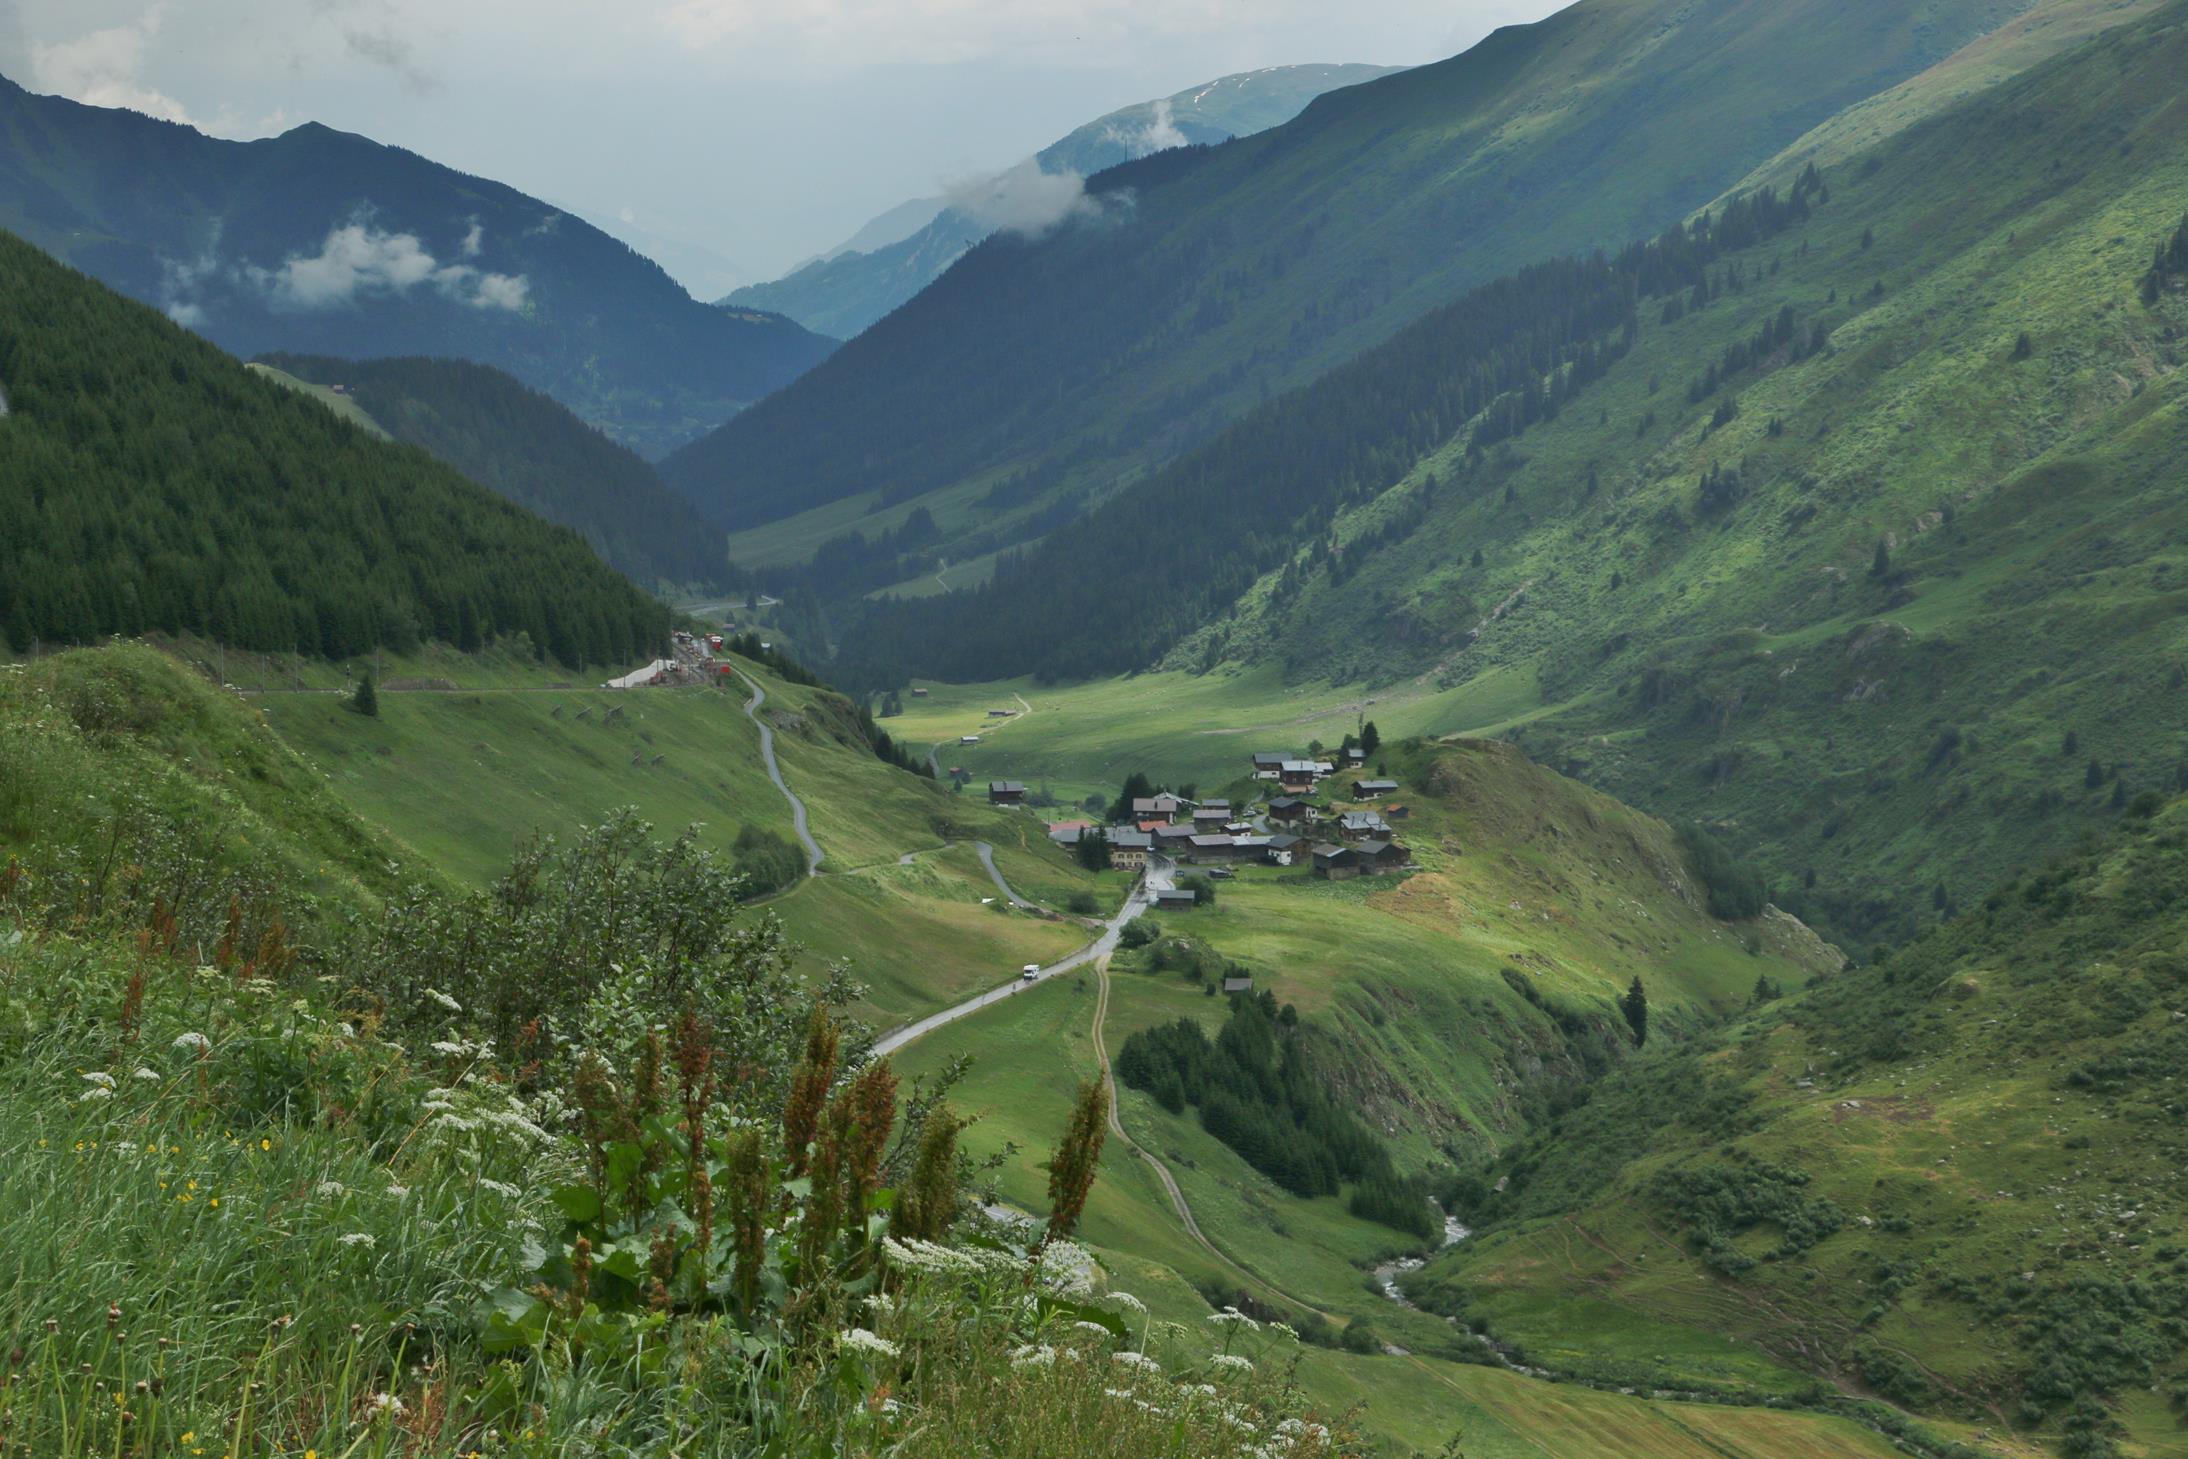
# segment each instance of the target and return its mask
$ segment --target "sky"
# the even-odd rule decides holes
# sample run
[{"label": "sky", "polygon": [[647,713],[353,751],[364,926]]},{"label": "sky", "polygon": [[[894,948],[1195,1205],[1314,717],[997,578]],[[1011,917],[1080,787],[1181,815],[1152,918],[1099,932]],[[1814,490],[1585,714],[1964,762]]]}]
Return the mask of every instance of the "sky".
[{"label": "sky", "polygon": [[777,275],[843,240],[882,209],[1001,170],[1099,114],[1242,69],[1303,62],[1425,63],[1462,51],[1498,25],[1533,20],[1559,7],[1552,0],[0,0],[0,73],[31,89],[189,123],[215,135],[248,140],[313,120],[398,145],[577,212],[652,255],[702,298]]}]

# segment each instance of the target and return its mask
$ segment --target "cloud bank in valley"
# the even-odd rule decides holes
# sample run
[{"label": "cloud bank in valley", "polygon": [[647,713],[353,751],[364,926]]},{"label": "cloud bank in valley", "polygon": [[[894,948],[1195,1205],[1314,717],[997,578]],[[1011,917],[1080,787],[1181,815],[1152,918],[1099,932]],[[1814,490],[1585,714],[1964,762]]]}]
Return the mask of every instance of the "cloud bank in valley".
[{"label": "cloud bank in valley", "polygon": [[[482,309],[520,310],[527,301],[529,286],[526,277],[486,271],[466,263],[444,263],[429,252],[415,234],[383,231],[362,220],[331,228],[316,255],[291,255],[273,270],[247,265],[241,273],[265,292],[276,307],[302,311],[345,307],[365,297],[402,294],[426,286],[456,302]],[[474,222],[461,247],[467,256],[477,255],[480,229]]]},{"label": "cloud bank in valley", "polygon": [[1029,238],[1040,237],[1065,222],[1099,216],[1102,205],[1086,194],[1083,178],[1076,172],[1047,173],[1030,159],[1003,172],[947,185],[944,190],[950,206],[984,232],[1006,232]]}]

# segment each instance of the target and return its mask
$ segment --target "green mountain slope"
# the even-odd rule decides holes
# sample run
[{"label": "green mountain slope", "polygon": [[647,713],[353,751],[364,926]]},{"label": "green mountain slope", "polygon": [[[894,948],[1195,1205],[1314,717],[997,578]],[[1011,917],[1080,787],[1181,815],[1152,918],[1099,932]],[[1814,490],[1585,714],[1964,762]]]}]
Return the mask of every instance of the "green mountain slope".
[{"label": "green mountain slope", "polygon": [[[1967,901],[2032,854],[2064,845],[2144,787],[2172,785],[2188,748],[2178,704],[2187,651],[2177,610],[2184,431],[2178,290],[2142,291],[2152,252],[2188,207],[2188,122],[2176,84],[2188,50],[2176,5],[1985,93],[1833,173],[1806,222],[1711,264],[1708,290],[1644,299],[1597,379],[1567,375],[1556,415],[1499,440],[1476,421],[1424,447],[1425,416],[1378,417],[1376,401],[1335,397],[1374,357],[1271,409],[1266,440],[1250,425],[1104,510],[1149,521],[1237,523],[1279,474],[1259,452],[1288,425],[1346,405],[1343,460],[1299,459],[1309,505],[1184,537],[1198,567],[1096,603],[1055,564],[1090,558],[1103,514],[1054,538],[988,593],[930,600],[877,615],[878,663],[938,661],[994,623],[1078,625],[977,657],[980,678],[1135,652],[1189,670],[1227,662],[1278,666],[1291,678],[1392,685],[1391,704],[1451,696],[1450,714],[1413,727],[1450,730],[1520,721],[1533,752],[1668,816],[1717,821],[1773,872],[1783,901],[1849,939],[1902,936],[1937,902]],[[1468,686],[1495,681],[1494,719],[1470,718]]]},{"label": "green mountain slope", "polygon": [[410,153],[314,124],[249,144],[226,141],[141,115],[32,94],[0,77],[0,223],[131,296],[155,305],[243,357],[277,350],[358,357],[422,354],[472,359],[505,369],[640,449],[658,454],[716,425],[823,357],[830,343],[775,315],[714,309],[696,301],[648,259],[567,213],[492,181],[469,177]]},{"label": "green mountain slope", "polygon": [[[1586,0],[1536,25],[1503,29],[1463,56],[1321,97],[1290,124],[1213,149],[1165,152],[1099,177],[1086,216],[1038,240],[991,238],[934,287],[786,392],[667,462],[670,481],[736,529],[847,500],[871,515],[868,536],[922,498],[937,511],[953,558],[1023,540],[1206,437],[1278,389],[1309,379],[1468,288],[1531,261],[1596,245],[1614,248],[1682,217],[1828,117],[1934,63],[2028,7],[1965,1],[1910,10],[1897,3]],[[747,556],[769,557],[765,534],[754,534]]]},{"label": "green mountain slope", "polygon": [[1485,1169],[1468,1210],[1483,1231],[1406,1283],[1416,1298],[1486,1324],[1541,1358],[1651,1385],[1716,1378],[1663,1356],[1681,1349],[1680,1328],[1723,1334],[1827,1381],[1882,1393],[1904,1404],[2041,1431],[2073,1456],[2123,1452],[2175,1455],[2188,1440],[2188,1205],[2182,1198],[2182,1085],[2188,1063],[2188,802],[2168,809],[2131,818],[2105,843],[2014,882],[1878,966],[1847,970],[1714,1036],[1636,1062]]},{"label": "green mountain slope", "polygon": [[619,662],[648,654],[667,632],[667,611],[607,568],[574,532],[539,520],[416,450],[378,440],[137,304],[64,267],[23,241],[0,234],[0,384],[10,408],[0,419],[0,638],[17,649],[156,631],[200,633],[240,648],[307,652],[335,658],[438,639],[465,647],[517,633],[565,665]]},{"label": "green mountain slope", "polygon": [[[915,203],[902,204],[890,214],[920,219],[912,228],[892,229],[885,214],[868,228],[893,235],[864,248],[849,246],[812,261],[781,279],[739,288],[720,301],[724,306],[776,311],[821,334],[844,340],[857,335],[931,283],[972,247],[1004,224],[1005,195],[987,199],[942,199],[922,218]],[[1089,175],[1168,147],[1213,143],[1258,132],[1289,120],[1321,93],[1385,76],[1400,68],[1356,64],[1278,66],[1222,77],[1164,98],[1118,109],[1072,131],[1031,158],[1030,169],[1049,176]],[[1005,178],[1024,185],[1029,169],[1023,165]]]},{"label": "green mountain slope", "polygon": [[472,479],[545,518],[576,529],[612,565],[644,585],[666,583],[712,587],[730,585],[723,533],[661,484],[650,465],[551,399],[492,367],[456,360],[415,358],[359,361],[276,354],[263,362],[319,386],[344,386],[336,400],[350,403],[396,439],[422,448]]}]

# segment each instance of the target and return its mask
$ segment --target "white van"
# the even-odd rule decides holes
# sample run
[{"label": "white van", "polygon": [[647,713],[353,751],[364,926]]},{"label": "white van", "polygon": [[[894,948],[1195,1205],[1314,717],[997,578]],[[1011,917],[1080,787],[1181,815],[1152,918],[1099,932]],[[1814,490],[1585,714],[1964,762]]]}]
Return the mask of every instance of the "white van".
[{"label": "white van", "polygon": [[1037,980],[1040,972],[1040,964],[1029,963],[1023,966],[1021,974],[1022,981],[1029,982]]}]

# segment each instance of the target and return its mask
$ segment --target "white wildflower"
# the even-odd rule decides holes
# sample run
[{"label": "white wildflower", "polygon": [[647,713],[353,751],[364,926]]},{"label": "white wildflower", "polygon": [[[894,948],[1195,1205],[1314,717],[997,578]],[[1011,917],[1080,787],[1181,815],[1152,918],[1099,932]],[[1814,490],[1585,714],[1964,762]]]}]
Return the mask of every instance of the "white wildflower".
[{"label": "white wildflower", "polygon": [[392,1393],[380,1392],[372,1395],[367,1402],[368,1416],[375,1419],[382,1418],[397,1418],[407,1411],[402,1401]]},{"label": "white wildflower", "polygon": [[1098,1323],[1085,1320],[1077,1320],[1072,1325],[1076,1328],[1087,1332],[1096,1336],[1105,1338],[1112,1335],[1110,1329]]},{"label": "white wildflower", "polygon": [[934,1274],[970,1275],[980,1271],[983,1265],[970,1254],[936,1243],[918,1239],[901,1242],[886,1236],[882,1244],[889,1261],[903,1268]]},{"label": "white wildflower", "polygon": [[838,1347],[889,1357],[898,1356],[900,1351],[898,1345],[864,1328],[851,1328],[838,1333],[837,1339]]},{"label": "white wildflower", "polygon": [[1110,1387],[1105,1387],[1103,1391],[1106,1396],[1114,1398],[1129,1399],[1135,1397],[1134,1390],[1127,1388],[1122,1389]]},{"label": "white wildflower", "polygon": [[164,1077],[158,1071],[145,1067],[139,1067],[133,1071],[131,1077],[138,1082],[157,1083],[162,1082]]},{"label": "white wildflower", "polygon": [[114,1093],[110,1088],[102,1086],[93,1086],[82,1093],[78,1098],[78,1102],[86,1103],[111,1099]]},{"label": "white wildflower", "polygon": [[462,1005],[452,997],[435,989],[427,988],[424,995],[427,999],[437,1004],[446,1011],[453,1013],[463,1013]]},{"label": "white wildflower", "polygon": [[173,1051],[190,1053],[202,1057],[209,1053],[210,1042],[206,1035],[199,1032],[192,1031],[179,1034],[172,1042],[170,1047]]},{"label": "white wildflower", "polygon": [[1025,1370],[1052,1366],[1057,1356],[1055,1348],[1046,1344],[1021,1346],[1010,1353],[1010,1360],[1014,1368]]},{"label": "white wildflower", "polygon": [[1141,1352],[1133,1351],[1123,1351],[1112,1355],[1113,1361],[1121,1365],[1145,1372],[1156,1373],[1161,1372],[1160,1363]]},{"label": "white wildflower", "polygon": [[893,1311],[899,1304],[886,1293],[877,1292],[866,1298],[866,1306],[878,1315],[886,1316]]},{"label": "white wildflower", "polygon": [[369,1250],[376,1247],[376,1238],[369,1233],[351,1232],[338,1237],[338,1244],[347,1247],[361,1247]]},{"label": "white wildflower", "polygon": [[1258,1330],[1261,1324],[1234,1307],[1227,1307],[1221,1312],[1210,1314],[1207,1320],[1212,1324],[1240,1326],[1247,1330]]},{"label": "white wildflower", "polygon": [[319,1183],[315,1188],[315,1196],[321,1199],[331,1199],[338,1198],[348,1193],[348,1189],[342,1182],[330,1179]]},{"label": "white wildflower", "polygon": [[451,1058],[463,1057],[470,1052],[470,1045],[462,1041],[440,1040],[428,1045],[432,1053]]},{"label": "white wildflower", "polygon": [[1135,1314],[1145,1316],[1149,1311],[1143,1302],[1130,1293],[1121,1291],[1112,1291],[1106,1295],[1106,1300]]},{"label": "white wildflower", "polygon": [[101,1071],[87,1072],[81,1076],[86,1083],[110,1090],[115,1086],[115,1080],[111,1075]]},{"label": "white wildflower", "polygon": [[1213,1355],[1209,1360],[1211,1367],[1232,1371],[1249,1373],[1254,1369],[1251,1361],[1242,1356],[1230,1354]]},{"label": "white wildflower", "polygon": [[478,1182],[480,1187],[512,1200],[521,1197],[521,1188],[511,1184],[488,1178],[481,1178]]},{"label": "white wildflower", "polygon": [[1272,1321],[1267,1324],[1269,1330],[1285,1338],[1295,1342],[1300,1341],[1298,1332],[1290,1324],[1280,1321]]},{"label": "white wildflower", "polygon": [[408,1196],[410,1189],[406,1186],[392,1182],[388,1185],[386,1193],[393,1199],[400,1200]]}]

